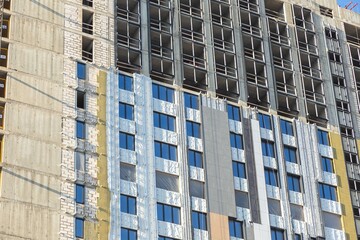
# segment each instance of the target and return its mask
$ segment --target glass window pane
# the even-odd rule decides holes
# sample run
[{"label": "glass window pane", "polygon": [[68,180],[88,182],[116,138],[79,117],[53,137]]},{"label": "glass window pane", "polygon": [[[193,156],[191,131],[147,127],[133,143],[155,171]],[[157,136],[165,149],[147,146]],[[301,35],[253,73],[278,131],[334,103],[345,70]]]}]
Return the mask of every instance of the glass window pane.
[{"label": "glass window pane", "polygon": [[166,205],[164,205],[164,217],[165,217],[164,221],[168,222],[172,222],[172,210],[170,206]]},{"label": "glass window pane", "polygon": [[165,87],[163,86],[159,86],[159,99],[162,100],[166,101],[167,97],[167,92]]},{"label": "glass window pane", "polygon": [[157,157],[161,157],[161,144],[159,142],[155,142],[155,156]]},{"label": "glass window pane", "polygon": [[82,63],[79,63],[78,61],[77,66],[77,78],[80,79],[84,79],[82,80],[86,79],[86,65]]},{"label": "glass window pane", "polygon": [[176,155],[176,147],[175,146],[171,146],[170,144],[170,150],[169,148],[170,152],[169,160],[177,161],[175,160],[177,160]]},{"label": "glass window pane", "polygon": [[156,84],[153,84],[152,87],[153,97],[159,99],[159,88],[157,87],[160,87]]},{"label": "glass window pane", "polygon": [[178,224],[180,224],[180,212],[179,208],[175,207],[173,207],[173,223]]},{"label": "glass window pane", "polygon": [[79,218],[75,218],[75,237],[82,238],[84,237],[84,220]]},{"label": "glass window pane", "polygon": [[162,143],[161,146],[161,150],[162,156],[160,157],[167,159],[169,159],[169,145],[167,144]]}]

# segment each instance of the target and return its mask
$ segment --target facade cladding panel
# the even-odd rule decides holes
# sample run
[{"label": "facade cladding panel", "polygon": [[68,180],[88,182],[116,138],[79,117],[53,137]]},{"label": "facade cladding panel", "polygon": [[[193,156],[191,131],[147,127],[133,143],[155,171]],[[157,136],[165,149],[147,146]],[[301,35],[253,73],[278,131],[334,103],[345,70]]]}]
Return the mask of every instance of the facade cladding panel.
[{"label": "facade cladding panel", "polygon": [[42,1],[0,0],[1,15],[0,92],[0,217],[0,239],[128,239],[241,240],[318,239],[335,240],[360,239],[360,167],[359,163],[360,115],[360,15],[349,10],[339,8],[335,0],[173,0],[84,0]]}]

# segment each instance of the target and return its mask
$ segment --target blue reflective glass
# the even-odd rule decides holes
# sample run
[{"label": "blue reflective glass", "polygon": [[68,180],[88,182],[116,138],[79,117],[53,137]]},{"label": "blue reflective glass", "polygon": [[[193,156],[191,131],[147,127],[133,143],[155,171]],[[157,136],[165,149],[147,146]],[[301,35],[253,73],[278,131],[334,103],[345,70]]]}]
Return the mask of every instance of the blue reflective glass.
[{"label": "blue reflective glass", "polygon": [[334,171],[333,172],[333,167],[332,160],[328,158],[324,157],[321,158],[322,166],[322,170],[328,172],[333,173]]},{"label": "blue reflective glass", "polygon": [[161,157],[161,144],[159,142],[155,142],[155,156],[157,157]]},{"label": "blue reflective glass", "polygon": [[121,240],[136,240],[137,238],[137,234],[136,230],[133,230],[125,228],[121,228]]},{"label": "blue reflective glass", "polygon": [[171,223],[180,224],[180,208],[174,206],[158,203],[157,204],[157,216],[158,220],[163,221],[169,222]]},{"label": "blue reflective glass", "polygon": [[300,177],[296,176],[288,175],[287,178],[288,186],[289,190],[297,192],[301,192],[300,183]]},{"label": "blue reflective glass", "polygon": [[169,102],[174,102],[174,90],[170,88],[165,87],[157,84],[153,84],[152,89],[154,98]]},{"label": "blue reflective glass", "polygon": [[231,147],[239,149],[243,149],[243,145],[242,136],[238,134],[232,133],[230,133],[230,141]]},{"label": "blue reflective glass", "polygon": [[173,219],[173,223],[178,224],[180,224],[180,212],[179,208],[172,208]]},{"label": "blue reflective glass", "polygon": [[262,140],[262,150],[263,156],[266,156],[274,158],[275,156],[274,147],[274,143],[266,141],[267,140]]},{"label": "blue reflective glass", "polygon": [[277,229],[273,229],[272,227],[271,232],[271,240],[284,240],[284,230]]},{"label": "blue reflective glass", "polygon": [[244,163],[234,161],[232,162],[233,170],[233,175],[236,177],[242,178],[246,178],[245,165]]},{"label": "blue reflective glass", "polygon": [[79,63],[78,61],[77,66],[77,77],[78,79],[82,79],[85,80],[86,78],[86,65],[82,63]]},{"label": "blue reflective glass", "polygon": [[162,156],[160,157],[167,159],[169,159],[169,145],[167,144],[162,143],[161,146],[162,144],[161,152],[162,150]]},{"label": "blue reflective glass", "polygon": [[195,212],[197,211],[192,211],[192,227],[196,229],[207,230],[206,214],[205,213]]},{"label": "blue reflective glass", "polygon": [[186,126],[187,136],[195,137],[197,138],[201,138],[200,133],[200,124],[198,123],[193,122],[189,121],[186,121]]},{"label": "blue reflective glass", "polygon": [[229,220],[229,226],[230,236],[233,237],[239,238],[243,238],[242,224],[243,223],[235,220]]},{"label": "blue reflective glass", "polygon": [[154,126],[160,128],[172,131],[175,131],[175,117],[168,115],[160,113],[154,112]]},{"label": "blue reflective glass", "polygon": [[240,109],[241,108],[230,105],[227,105],[228,117],[229,119],[237,121],[241,121],[240,116]]},{"label": "blue reflective glass", "polygon": [[176,161],[177,160],[177,156],[176,146],[171,145],[164,143],[155,141],[155,156],[158,157],[170,160]]},{"label": "blue reflective glass", "polygon": [[320,130],[319,128],[318,130],[318,142],[323,145],[329,146],[329,143],[328,132]]},{"label": "blue reflective glass", "polygon": [[134,120],[134,113],[133,115],[134,108],[133,106],[128,104],[122,103],[120,101],[119,106],[119,117],[122,118],[130,120]]},{"label": "blue reflective glass", "polygon": [[85,123],[81,121],[76,121],[76,134],[77,138],[81,139],[85,139]]},{"label": "blue reflective glass", "polygon": [[135,151],[135,139],[134,135],[129,134],[121,132],[120,131],[119,138],[120,144],[119,142],[120,148],[121,148]]},{"label": "blue reflective glass", "polygon": [[280,125],[282,134],[284,134],[294,136],[292,125],[292,123],[288,121],[281,119],[280,121]]},{"label": "blue reflective glass", "polygon": [[125,90],[129,91],[133,91],[133,81],[132,77],[121,74],[118,75],[118,80],[119,88]]},{"label": "blue reflective glass", "polygon": [[199,152],[191,150],[188,150],[188,157],[189,165],[192,166],[202,168],[202,154]]},{"label": "blue reflective glass", "polygon": [[79,238],[83,238],[84,236],[84,219],[79,218],[75,218],[75,237]]},{"label": "blue reflective glass", "polygon": [[84,203],[85,195],[85,189],[83,185],[76,184],[76,203],[84,204],[82,203]]},{"label": "blue reflective glass", "polygon": [[121,212],[132,214],[136,214],[136,198],[134,197],[123,195],[121,195]]},{"label": "blue reflective glass", "polygon": [[285,146],[284,147],[284,155],[285,161],[295,163],[297,163],[296,154],[296,149],[291,147]]},{"label": "blue reflective glass", "polygon": [[198,109],[198,96],[192,94],[186,93],[184,93],[185,107],[187,108]]},{"label": "blue reflective glass", "polygon": [[319,183],[319,187],[320,197],[323,198],[330,200],[336,201],[337,197],[336,196],[336,187],[325,184]]},{"label": "blue reflective glass", "polygon": [[176,147],[171,145],[169,147],[170,156],[169,154],[169,159],[175,161],[176,161],[177,157],[176,159]]},{"label": "blue reflective glass", "polygon": [[277,181],[277,174],[276,170],[270,169],[265,169],[265,176],[266,184],[274,186],[278,186]]},{"label": "blue reflective glass", "polygon": [[258,113],[258,117],[259,123],[261,128],[263,128],[267,129],[272,130],[271,122],[270,117],[269,115],[261,114],[263,113]]}]

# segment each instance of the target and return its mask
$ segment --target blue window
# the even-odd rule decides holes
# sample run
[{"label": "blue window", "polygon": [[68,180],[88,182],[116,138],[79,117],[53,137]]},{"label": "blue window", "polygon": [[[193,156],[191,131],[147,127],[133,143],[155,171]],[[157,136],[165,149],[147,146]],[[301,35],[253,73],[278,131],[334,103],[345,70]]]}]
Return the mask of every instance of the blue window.
[{"label": "blue window", "polygon": [[200,124],[195,122],[187,121],[186,120],[186,124],[187,136],[191,136],[197,138],[201,138],[200,128]]},{"label": "blue window", "polygon": [[85,198],[85,189],[84,185],[76,184],[75,191],[75,197],[76,203],[84,204]]},{"label": "blue window", "polygon": [[136,215],[136,198],[131,196],[123,195],[121,193],[121,200],[120,204],[121,208],[121,212],[132,214]]},{"label": "blue window", "polygon": [[86,137],[86,133],[85,122],[77,120],[76,123],[76,137],[80,139],[85,139]]},{"label": "blue window", "polygon": [[284,237],[284,230],[279,229],[271,228],[271,240],[282,240],[286,239]]},{"label": "blue window", "polygon": [[262,152],[263,156],[267,156],[270,157],[275,158],[274,145],[274,143],[272,142],[270,142],[266,140],[262,140],[261,143],[262,148]]},{"label": "blue window", "polygon": [[133,81],[132,77],[121,74],[118,74],[118,80],[119,88],[125,90],[129,91],[133,91]]},{"label": "blue window", "polygon": [[230,236],[233,237],[239,238],[243,238],[243,231],[242,222],[231,219],[229,219],[229,228]]},{"label": "blue window", "polygon": [[295,163],[297,163],[296,152],[296,148],[291,147],[287,146],[284,146],[284,155],[285,161]]},{"label": "blue window", "polygon": [[289,190],[297,192],[301,192],[300,179],[300,177],[299,176],[291,175],[287,175],[287,181]]},{"label": "blue window", "polygon": [[203,167],[202,160],[202,153],[200,152],[195,151],[191,150],[188,150],[188,157],[189,165],[192,166],[196,167],[201,168]]},{"label": "blue window", "polygon": [[278,187],[277,172],[276,170],[268,168],[265,168],[265,177],[266,183],[267,185],[276,186]]},{"label": "blue window", "polygon": [[127,133],[121,132],[120,133],[120,148],[126,149],[134,151],[135,149],[135,136]]},{"label": "blue window", "polygon": [[176,224],[180,224],[180,208],[173,206],[160,203],[157,203],[157,216],[158,220],[172,223]]},{"label": "blue window", "polygon": [[85,80],[86,78],[86,65],[82,63],[77,62],[77,77],[78,79],[82,79]]},{"label": "blue window", "polygon": [[137,231],[135,230],[133,230],[125,228],[121,228],[121,240],[136,240],[137,238]]},{"label": "blue window", "polygon": [[75,218],[75,237],[80,238],[84,238],[84,219],[80,218]]},{"label": "blue window", "polygon": [[280,121],[281,133],[284,134],[294,136],[294,134],[292,124],[290,121],[285,121],[287,120],[280,119]]},{"label": "blue window", "polygon": [[320,198],[322,198],[330,200],[337,201],[336,192],[336,187],[321,183],[319,183],[319,186]]},{"label": "blue window", "polygon": [[175,117],[160,113],[154,112],[154,126],[160,128],[172,131],[175,131]]},{"label": "blue window", "polygon": [[160,236],[159,235],[158,240],[177,240],[172,238],[162,236]]},{"label": "blue window", "polygon": [[207,230],[207,217],[205,213],[198,212],[194,211],[192,211],[192,227],[196,229],[205,230]]},{"label": "blue window", "polygon": [[198,96],[192,94],[186,93],[184,93],[185,105],[186,108],[199,109]]},{"label": "blue window", "polygon": [[232,163],[233,171],[233,175],[236,177],[242,178],[246,178],[246,175],[245,164],[240,162],[234,161]]},{"label": "blue window", "polygon": [[260,125],[261,128],[263,128],[267,129],[272,130],[271,122],[270,117],[270,116],[265,114],[259,113],[258,114],[258,118]]},{"label": "blue window", "polygon": [[299,234],[294,234],[294,240],[302,240],[302,236]]},{"label": "blue window", "polygon": [[325,145],[329,146],[329,143],[328,132],[318,129],[318,140],[319,144]]},{"label": "blue window", "polygon": [[229,105],[229,104],[227,105],[228,117],[229,119],[237,121],[241,121],[240,114],[240,108],[235,106]]},{"label": "blue window", "polygon": [[327,157],[322,157],[321,160],[322,166],[322,170],[326,172],[334,173],[333,168],[333,166],[332,159],[326,158]]},{"label": "blue window", "polygon": [[119,117],[122,118],[130,120],[134,120],[134,107],[131,105],[120,102],[119,105]]},{"label": "blue window", "polygon": [[170,160],[176,161],[177,159],[176,154],[177,156],[176,150],[176,146],[161,142],[155,141],[155,156],[158,157]]},{"label": "blue window", "polygon": [[232,133],[231,131],[230,136],[230,143],[231,147],[239,149],[243,149],[243,145],[242,136],[238,134]]},{"label": "blue window", "polygon": [[173,103],[174,101],[174,90],[170,88],[165,87],[157,84],[153,84],[152,86],[153,96],[154,98],[169,102]]}]

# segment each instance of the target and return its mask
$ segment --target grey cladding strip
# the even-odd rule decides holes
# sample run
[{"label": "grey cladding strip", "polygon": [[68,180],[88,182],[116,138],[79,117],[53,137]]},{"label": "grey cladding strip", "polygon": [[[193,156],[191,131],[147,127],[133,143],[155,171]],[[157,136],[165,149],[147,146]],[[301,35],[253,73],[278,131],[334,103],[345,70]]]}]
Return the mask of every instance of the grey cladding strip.
[{"label": "grey cladding strip", "polygon": [[252,137],[251,132],[251,120],[243,117],[243,135],[244,141],[245,157],[247,162],[246,167],[247,165],[247,174],[249,190],[250,205],[252,220],[255,223],[261,224],[261,220],[260,211],[258,191],[257,182],[256,170],[254,154]]},{"label": "grey cladding strip", "polygon": [[207,183],[206,182],[209,205],[209,212],[211,212],[227,216],[236,217],[235,195],[232,170],[232,164],[229,129],[227,113],[223,111],[217,110],[203,106],[202,108],[203,118],[203,123],[204,147],[206,174]]}]

